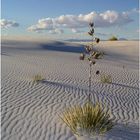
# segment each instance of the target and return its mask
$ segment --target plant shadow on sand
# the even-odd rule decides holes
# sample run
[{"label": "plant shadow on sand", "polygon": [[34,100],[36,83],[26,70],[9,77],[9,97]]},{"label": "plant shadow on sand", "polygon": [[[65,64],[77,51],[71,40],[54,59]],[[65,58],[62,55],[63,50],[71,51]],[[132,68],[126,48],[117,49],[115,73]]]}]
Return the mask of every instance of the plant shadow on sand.
[{"label": "plant shadow on sand", "polygon": [[51,82],[53,81],[43,80],[41,81],[40,82],[40,83],[48,85],[58,86],[66,88],[77,89],[79,89],[87,91],[86,89],[81,89],[80,87],[76,86],[63,83],[57,82],[53,82],[55,81]]},{"label": "plant shadow on sand", "polygon": [[5,41],[7,42],[2,42],[2,50],[5,51],[11,51],[9,52],[17,50],[20,51],[42,51],[40,50],[49,51],[53,51],[68,52],[77,53],[81,53],[85,50],[84,45],[68,42],[54,41],[40,42],[42,43],[36,42],[31,42],[15,41]]},{"label": "plant shadow on sand", "polygon": [[140,90],[139,89],[138,87],[135,87],[127,85],[116,83],[111,83],[112,85],[119,86],[132,89],[136,90]]},{"label": "plant shadow on sand", "polygon": [[[72,85],[64,83],[57,82],[53,81],[43,80],[41,81],[40,82],[40,83],[48,85],[59,86],[66,88],[79,89],[84,90],[86,92],[89,90],[86,88],[82,88],[76,85]],[[117,86],[118,86],[131,89],[138,90],[140,89],[137,87],[135,87],[127,85],[116,83],[111,83],[112,85]],[[98,91],[97,93],[94,89],[92,92],[96,93],[94,94],[98,93]],[[99,84],[101,83],[97,83],[95,85]]]},{"label": "plant shadow on sand", "polygon": [[139,138],[139,130],[138,126],[134,126],[130,125],[127,126],[123,124],[117,124],[111,131],[106,134],[105,139],[106,140],[138,140]]},{"label": "plant shadow on sand", "polygon": [[83,46],[83,45],[74,44],[62,42],[59,42],[55,41],[57,42],[52,42],[44,44],[40,44],[40,47],[46,50],[56,51],[67,52],[80,53],[84,51],[85,50]]}]

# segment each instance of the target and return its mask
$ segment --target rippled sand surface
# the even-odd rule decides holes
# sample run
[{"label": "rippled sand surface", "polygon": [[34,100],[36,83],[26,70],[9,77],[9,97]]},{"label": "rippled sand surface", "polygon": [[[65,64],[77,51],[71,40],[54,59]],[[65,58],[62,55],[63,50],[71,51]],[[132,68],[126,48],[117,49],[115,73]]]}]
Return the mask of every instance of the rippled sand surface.
[{"label": "rippled sand surface", "polygon": [[[67,126],[59,119],[58,114],[64,110],[67,107],[77,104],[83,105],[87,99],[88,89],[88,62],[79,60],[79,53],[84,50],[82,45],[68,43],[66,42],[48,42],[12,41],[2,41],[2,73],[1,104],[2,110],[1,114],[2,118],[1,122],[2,124],[2,140],[76,140],[75,137]],[[104,137],[105,140],[139,140],[138,135],[139,101],[139,95],[138,52],[138,41],[118,41],[110,42],[104,41],[99,44],[99,49],[105,52],[104,58],[98,61],[92,69],[92,102],[98,101],[110,109],[112,114],[111,117],[115,119],[118,123],[111,132]],[[101,74],[110,74],[112,77],[112,83],[110,84],[100,82],[100,76],[96,75],[96,70],[99,70]],[[37,84],[33,82],[33,77],[38,74],[41,75],[45,80]]]}]

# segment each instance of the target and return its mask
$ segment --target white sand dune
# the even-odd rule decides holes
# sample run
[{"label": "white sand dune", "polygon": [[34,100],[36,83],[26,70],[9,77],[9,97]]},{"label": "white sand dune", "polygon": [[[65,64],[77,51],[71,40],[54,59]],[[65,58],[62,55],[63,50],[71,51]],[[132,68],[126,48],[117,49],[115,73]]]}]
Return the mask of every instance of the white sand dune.
[{"label": "white sand dune", "polygon": [[[13,41],[2,41],[2,86],[1,90],[2,112],[2,131],[2,140],[77,140],[71,132],[69,128],[59,119],[58,114],[64,110],[67,107],[77,104],[83,105],[87,99],[88,89],[88,62],[79,60],[79,53],[83,51],[83,46],[81,45],[64,42],[45,42]],[[107,42],[106,41],[100,43],[99,49],[103,50],[106,54],[102,60],[99,60],[97,64],[93,67],[92,74],[92,102],[99,101],[110,109],[112,113],[111,117],[118,122],[114,129],[107,134],[104,138],[106,140],[138,140],[139,138],[138,128],[139,108],[139,101],[138,62],[138,41],[123,41]],[[102,73],[110,74],[113,80],[112,84],[104,84],[100,82],[100,77],[94,73],[98,70]],[[38,74],[42,75],[46,79],[41,83],[33,84],[33,77]]]}]

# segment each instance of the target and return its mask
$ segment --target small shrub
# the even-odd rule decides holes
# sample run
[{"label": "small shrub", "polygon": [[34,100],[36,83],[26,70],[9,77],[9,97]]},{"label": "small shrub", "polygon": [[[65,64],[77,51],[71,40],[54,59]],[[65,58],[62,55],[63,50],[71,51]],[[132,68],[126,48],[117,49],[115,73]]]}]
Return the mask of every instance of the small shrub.
[{"label": "small shrub", "polygon": [[40,75],[35,75],[33,78],[33,83],[37,83],[44,80],[44,78]]},{"label": "small shrub", "polygon": [[112,83],[112,79],[111,75],[107,75],[103,74],[101,76],[101,82],[104,83]]},{"label": "small shrub", "polygon": [[118,40],[117,37],[113,36],[108,40],[110,41],[114,41]]},{"label": "small shrub", "polygon": [[99,104],[94,105],[90,102],[88,102],[82,107],[77,105],[77,106],[72,107],[65,110],[60,117],[72,131],[75,134],[79,136],[82,135],[90,135],[91,137],[96,135],[100,135],[105,133],[110,130],[111,130],[114,125],[114,124],[110,118],[109,111],[104,111],[107,109],[103,109],[101,105]]}]

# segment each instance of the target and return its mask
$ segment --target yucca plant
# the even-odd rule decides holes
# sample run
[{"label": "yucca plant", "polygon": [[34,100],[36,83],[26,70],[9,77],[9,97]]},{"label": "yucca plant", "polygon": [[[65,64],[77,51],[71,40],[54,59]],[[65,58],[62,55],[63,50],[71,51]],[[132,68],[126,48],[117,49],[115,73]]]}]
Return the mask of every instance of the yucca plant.
[{"label": "yucca plant", "polygon": [[[101,104],[95,103],[97,104],[92,104],[91,97],[91,71],[92,66],[96,64],[96,60],[102,58],[103,55],[104,54],[99,51],[95,50],[94,46],[98,43],[99,43],[100,39],[95,37],[94,34],[94,23],[91,23],[89,24],[90,30],[88,33],[91,37],[92,38],[92,42],[85,46],[86,53],[82,53],[79,58],[81,60],[88,60],[89,64],[89,70],[88,89],[88,99],[87,103],[82,106],[79,105],[68,108],[60,115],[60,117],[72,131],[76,135],[85,137],[86,135],[88,138],[88,139],[95,136],[96,135],[101,135],[112,129],[113,125],[114,125],[111,119],[110,118],[109,112],[103,108]],[[99,75],[101,71],[97,70],[95,75]],[[84,139],[87,140],[87,138]]]},{"label": "yucca plant", "polygon": [[78,105],[67,109],[62,113],[60,117],[67,125],[72,131],[75,134],[79,136],[88,136],[93,137],[96,135],[101,135],[112,129],[112,128],[114,124],[112,120],[113,119],[110,119],[109,111],[108,111],[101,106],[103,105],[96,103],[98,104],[93,105],[90,101],[83,105],[85,106],[80,106]]},{"label": "yucca plant", "polygon": [[101,76],[101,82],[104,83],[110,83],[108,84],[112,83],[112,79],[111,75],[107,75],[103,74]]},{"label": "yucca plant", "polygon": [[33,79],[33,83],[37,83],[44,80],[44,78],[40,75],[38,74],[34,76]]}]

